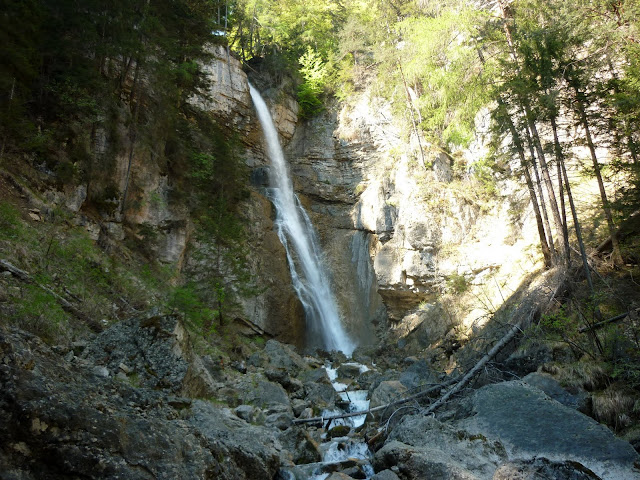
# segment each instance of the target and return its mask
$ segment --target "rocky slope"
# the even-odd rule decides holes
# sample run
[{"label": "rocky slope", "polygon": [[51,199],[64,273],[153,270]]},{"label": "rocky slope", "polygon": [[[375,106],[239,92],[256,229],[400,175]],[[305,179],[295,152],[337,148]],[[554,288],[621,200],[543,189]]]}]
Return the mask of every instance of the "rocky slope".
[{"label": "rocky slope", "polygon": [[[133,479],[175,478],[258,479],[356,478],[391,479],[505,479],[509,478],[600,479],[620,480],[638,478],[638,455],[628,443],[615,438],[608,429],[576,410],[569,394],[550,378],[543,382],[534,376],[485,386],[463,400],[455,402],[437,417],[421,415],[416,405],[383,412],[378,419],[386,435],[380,438],[372,420],[359,431],[330,429],[331,425],[294,426],[293,418],[308,418],[339,403],[320,358],[298,356],[290,347],[271,340],[242,363],[223,365],[218,358],[197,355],[178,317],[153,313],[117,324],[86,343],[50,348],[37,338],[17,329],[0,331],[0,477],[4,479],[120,478]],[[370,364],[367,372],[333,356],[333,366],[349,390],[367,389],[372,407],[392,401],[439,378],[424,361],[412,358],[374,365],[364,356],[360,359]],[[321,463],[326,448],[346,449],[351,443],[368,440],[374,450],[363,459]],[[555,389],[550,397],[538,386]],[[367,456],[377,472],[371,477]]]}]

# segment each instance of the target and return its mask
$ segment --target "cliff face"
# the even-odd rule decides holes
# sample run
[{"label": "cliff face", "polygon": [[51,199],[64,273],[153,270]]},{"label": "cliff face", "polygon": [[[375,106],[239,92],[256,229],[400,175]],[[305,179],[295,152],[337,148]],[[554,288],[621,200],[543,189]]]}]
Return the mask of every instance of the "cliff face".
[{"label": "cliff face", "polygon": [[[399,338],[415,331],[422,344],[431,344],[442,339],[450,329],[460,323],[465,327],[478,326],[492,309],[496,309],[520,286],[527,274],[539,268],[533,217],[529,214],[527,197],[518,184],[496,182],[491,195],[483,194],[485,186],[478,183],[473,173],[474,163],[482,159],[483,140],[480,136],[472,147],[455,160],[411,136],[403,134],[388,104],[364,91],[347,105],[337,106],[298,128],[287,148],[296,185],[304,197],[324,245],[333,274],[338,298],[351,331],[358,332],[362,342],[370,341],[377,325],[379,334],[391,333],[392,338]],[[482,302],[471,300],[482,296]]]},{"label": "cliff face", "polygon": [[[361,344],[374,344],[382,334],[397,339],[417,330],[420,344],[437,342],[458,322],[470,328],[518,288],[526,274],[538,267],[533,224],[526,197],[519,185],[495,183],[492,195],[482,195],[483,188],[473,177],[474,163],[482,157],[482,138],[474,151],[461,152],[456,161],[401,131],[402,122],[395,118],[390,105],[364,90],[345,105],[334,105],[312,120],[299,121],[297,102],[280,86],[263,91],[285,148],[295,187],[319,234],[340,309],[349,334]],[[246,224],[249,255],[247,267],[258,288],[251,296],[238,295],[241,309],[233,313],[279,339],[302,347],[304,340],[304,313],[292,287],[285,252],[273,228],[274,210],[263,189],[269,185],[269,162],[265,155],[261,130],[250,99],[247,76],[238,61],[220,47],[214,47],[212,60],[204,67],[210,81],[208,96],[190,100],[215,118],[218,124],[240,140],[251,183],[240,210]],[[198,262],[188,246],[196,244],[193,221],[185,200],[179,197],[171,171],[153,160],[154,150],[129,137],[121,125],[123,142],[112,170],[102,180],[48,191],[39,202],[48,207],[63,206],[75,213],[75,222],[81,224],[103,247],[137,237],[158,260],[188,274]],[[97,158],[109,148],[106,132],[95,131],[94,141]],[[99,197],[112,206],[96,215],[86,206]],[[127,197],[109,194],[109,185]],[[235,288],[231,275],[228,283]],[[481,297],[482,302],[468,300]]]}]

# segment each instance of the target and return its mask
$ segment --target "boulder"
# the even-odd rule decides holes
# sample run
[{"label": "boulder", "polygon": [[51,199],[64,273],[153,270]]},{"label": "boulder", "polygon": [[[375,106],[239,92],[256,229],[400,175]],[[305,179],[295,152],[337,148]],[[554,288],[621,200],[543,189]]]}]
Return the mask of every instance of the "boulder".
[{"label": "boulder", "polygon": [[400,373],[399,380],[401,383],[409,389],[413,389],[422,385],[438,383],[439,382],[428,363],[424,360],[419,360],[414,362],[406,369]]},{"label": "boulder", "polygon": [[504,448],[508,459],[527,461],[542,457],[554,462],[574,462],[604,479],[622,480],[638,478],[640,472],[633,464],[639,460],[638,454],[629,443],[615,437],[611,431],[591,418],[552,399],[540,390],[522,382],[513,381],[484,386],[466,401],[468,417],[456,422],[456,427],[472,436],[477,435],[485,437],[488,441],[499,442]]},{"label": "boulder", "polygon": [[372,477],[371,476],[371,480],[400,480],[400,479],[397,474],[392,471],[392,470],[387,469],[381,471],[377,473]]},{"label": "boulder", "polygon": [[283,446],[290,455],[289,460],[296,464],[305,464],[319,462],[323,459],[318,444],[310,435],[305,428],[299,427],[294,427],[287,430],[280,435],[279,439]]},{"label": "boulder", "polygon": [[576,409],[587,415],[589,408],[590,396],[583,390],[573,394],[561,387],[559,383],[549,374],[538,372],[533,372],[523,378],[524,382],[542,391],[551,398],[568,407]]},{"label": "boulder", "polygon": [[268,340],[265,346],[264,351],[268,359],[268,365],[274,369],[280,369],[289,373],[289,375],[296,376],[302,371],[307,370],[309,367],[300,355],[299,355],[289,346],[273,340]]},{"label": "boulder", "polygon": [[518,461],[500,466],[496,471],[492,480],[538,480],[542,478],[546,479],[561,480],[599,480],[599,477],[582,465],[570,461],[562,462],[552,462],[544,458],[539,458],[529,461]]},{"label": "boulder", "polygon": [[266,380],[262,375],[255,373],[249,373],[239,378],[233,383],[234,387],[238,392],[239,399],[242,403],[252,405],[264,409],[276,405],[280,405],[284,406],[289,410],[291,409],[289,397],[284,389],[280,384]]},{"label": "boulder", "polygon": [[382,381],[375,389],[371,395],[370,402],[370,408],[372,408],[390,403],[401,398],[406,393],[407,389],[401,382],[394,380],[388,380],[386,381]]}]

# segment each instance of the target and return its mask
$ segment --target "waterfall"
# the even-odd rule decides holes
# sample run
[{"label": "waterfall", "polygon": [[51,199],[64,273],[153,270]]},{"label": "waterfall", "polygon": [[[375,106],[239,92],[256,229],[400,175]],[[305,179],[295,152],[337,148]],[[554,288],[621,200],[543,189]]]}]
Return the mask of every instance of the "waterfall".
[{"label": "waterfall", "polygon": [[318,345],[328,350],[339,350],[350,356],[355,347],[345,332],[341,322],[336,303],[331,290],[327,273],[322,260],[322,254],[312,225],[308,216],[294,193],[285,158],[279,142],[278,135],[267,106],[259,93],[253,86],[249,85],[250,93],[258,115],[266,143],[268,156],[271,162],[269,196],[276,209],[276,218],[275,225],[277,233],[285,249],[291,274],[293,285],[304,308],[307,322],[307,333],[311,344],[321,338],[322,344]]}]

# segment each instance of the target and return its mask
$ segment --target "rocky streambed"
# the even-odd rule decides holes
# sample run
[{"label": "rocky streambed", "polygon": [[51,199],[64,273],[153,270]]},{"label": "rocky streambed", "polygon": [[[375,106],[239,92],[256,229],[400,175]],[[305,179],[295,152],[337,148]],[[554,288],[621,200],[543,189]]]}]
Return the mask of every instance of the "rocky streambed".
[{"label": "rocky streambed", "polygon": [[176,316],[153,313],[117,324],[91,340],[64,347],[48,347],[36,337],[19,330],[0,330],[0,479],[75,479],[98,478],[141,479],[387,479],[639,479],[638,455],[629,443],[615,437],[611,431],[577,410],[581,402],[544,373],[535,373],[522,379],[489,384],[453,401],[436,415],[421,415],[419,403],[412,402],[352,421],[315,422],[297,426],[293,420],[330,415],[340,408],[362,408],[379,406],[443,381],[424,360],[415,357],[397,360],[355,353],[357,364],[338,354],[301,356],[289,346],[270,340],[242,361],[224,365],[217,356],[195,354],[185,327]]}]

